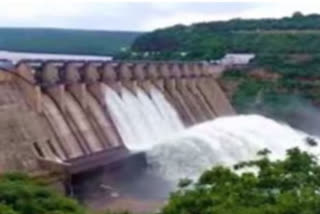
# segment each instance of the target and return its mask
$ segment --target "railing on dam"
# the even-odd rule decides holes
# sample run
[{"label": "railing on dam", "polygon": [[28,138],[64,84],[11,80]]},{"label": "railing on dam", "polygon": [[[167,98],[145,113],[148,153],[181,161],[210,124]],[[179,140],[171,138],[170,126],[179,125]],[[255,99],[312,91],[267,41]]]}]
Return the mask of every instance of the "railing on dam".
[{"label": "railing on dam", "polygon": [[[19,112],[19,117],[7,114],[6,110],[0,111],[0,118],[15,124],[19,124],[15,129],[16,136],[8,134],[15,140],[9,142],[4,133],[0,134],[0,141],[8,143],[17,154],[22,154],[21,158],[0,154],[0,171],[13,170],[24,170],[30,172],[61,170],[67,170],[71,173],[76,173],[96,167],[123,158],[129,154],[129,150],[144,143],[135,141],[157,140],[162,134],[221,116],[235,114],[233,109],[216,81],[223,69],[221,66],[198,63],[152,62],[74,62],[64,61],[28,62],[17,63],[15,71],[6,71],[0,72],[0,90],[10,91],[5,97],[12,97],[11,103],[6,100],[0,99],[0,108],[4,109],[13,103],[17,106],[24,106],[24,111]],[[138,108],[146,108],[146,112],[151,112],[153,116],[145,117],[146,123],[150,131],[148,140],[141,135],[137,136],[140,130],[133,124],[129,125],[123,122],[137,118],[136,112],[140,112],[142,118],[145,111]],[[161,123],[164,128],[161,134],[157,133],[156,123]],[[2,146],[0,153],[5,153],[9,150]],[[9,161],[13,163],[8,168],[5,163]],[[24,136],[23,140],[16,139],[19,135]],[[165,129],[166,124],[172,128]],[[28,118],[34,121],[28,121],[23,118]]]}]

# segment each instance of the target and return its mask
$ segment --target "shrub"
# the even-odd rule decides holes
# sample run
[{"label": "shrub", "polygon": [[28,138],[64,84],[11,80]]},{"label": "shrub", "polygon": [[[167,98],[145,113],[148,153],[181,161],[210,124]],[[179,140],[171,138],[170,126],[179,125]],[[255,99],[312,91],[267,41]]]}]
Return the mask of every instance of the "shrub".
[{"label": "shrub", "polygon": [[267,157],[269,152],[259,152],[261,158],[257,160],[239,163],[233,168],[236,170],[250,168],[256,168],[256,173],[251,172],[237,173],[228,168],[219,166],[205,172],[196,183],[193,188],[182,188],[171,195],[168,205],[163,209],[162,214],[256,214],[307,214],[320,213],[320,167],[315,156],[311,155],[296,148],[287,151],[287,155],[284,160],[272,161]]},{"label": "shrub", "polygon": [[47,187],[39,182],[36,181],[23,174],[16,173],[12,174],[12,173],[0,177],[0,213],[7,214],[83,214],[84,210],[77,202],[73,200],[63,196]]}]

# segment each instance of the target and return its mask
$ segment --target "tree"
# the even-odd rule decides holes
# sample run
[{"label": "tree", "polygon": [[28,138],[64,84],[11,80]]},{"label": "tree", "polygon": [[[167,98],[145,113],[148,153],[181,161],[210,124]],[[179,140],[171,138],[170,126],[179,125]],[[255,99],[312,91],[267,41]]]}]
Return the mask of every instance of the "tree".
[{"label": "tree", "polygon": [[295,18],[299,18],[303,17],[303,16],[302,12],[298,11],[297,11],[293,13],[292,17]]},{"label": "tree", "polygon": [[[320,213],[320,167],[315,156],[311,155],[296,148],[287,151],[287,155],[284,160],[272,161],[268,158],[269,151],[265,150],[259,153],[261,158],[254,161],[242,162],[234,166],[234,171],[226,167],[218,166],[205,172],[194,185],[193,187],[185,187],[180,189],[171,195],[168,205],[163,209],[162,214],[262,214],[303,214]],[[239,173],[238,170],[244,170],[252,167],[256,172],[247,172]]]},{"label": "tree", "polygon": [[34,180],[25,175],[17,173],[12,174],[7,174],[0,177],[0,214],[84,214],[84,209],[75,201],[71,199],[67,198],[52,190],[47,187],[42,183]]},{"label": "tree", "polygon": [[0,214],[19,214],[13,210],[13,209],[6,205],[0,204]]},{"label": "tree", "polygon": [[244,53],[267,54],[271,55],[276,54],[284,54],[319,53],[320,43],[318,30],[320,29],[320,15],[316,14],[304,15],[300,12],[295,12],[292,17],[286,17],[279,19],[234,19],[227,21],[217,21],[193,24],[189,26],[175,26],[166,28],[143,34],[136,39],[132,45],[132,51],[139,53],[140,59],[155,59],[150,56],[146,58],[142,57],[144,52],[157,52],[160,60],[165,59],[176,60],[180,59],[178,54],[172,54],[170,59],[164,56],[169,52],[179,53],[184,52],[188,53],[188,60],[210,60],[220,58],[227,53]]}]

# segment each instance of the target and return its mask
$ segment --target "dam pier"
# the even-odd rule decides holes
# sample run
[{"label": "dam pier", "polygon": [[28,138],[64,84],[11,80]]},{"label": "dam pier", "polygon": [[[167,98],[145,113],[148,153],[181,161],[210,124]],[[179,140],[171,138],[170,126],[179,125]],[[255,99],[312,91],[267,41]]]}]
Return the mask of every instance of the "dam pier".
[{"label": "dam pier", "polygon": [[0,173],[15,171],[25,172],[33,176],[39,176],[49,178],[54,182],[67,180],[67,176],[85,172],[120,161],[128,157],[133,153],[142,151],[150,141],[160,141],[164,136],[168,136],[195,124],[223,116],[236,114],[216,80],[224,69],[220,66],[201,63],[161,62],[131,62],[77,61],[31,61],[25,60],[17,63],[13,68],[0,68],[0,118],[1,122],[0,143]]}]

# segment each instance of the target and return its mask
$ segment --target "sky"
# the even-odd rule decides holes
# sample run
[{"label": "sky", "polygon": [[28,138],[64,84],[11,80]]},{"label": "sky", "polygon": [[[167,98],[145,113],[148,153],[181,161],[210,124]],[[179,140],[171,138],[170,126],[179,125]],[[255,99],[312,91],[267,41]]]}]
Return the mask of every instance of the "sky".
[{"label": "sky", "polygon": [[131,0],[58,0],[0,0],[0,27],[39,27],[62,28],[98,30],[144,31],[148,31],[178,24],[189,24],[197,22],[220,20],[226,20],[234,18],[265,18],[289,16],[296,11],[300,11],[305,14],[316,13],[320,13],[320,0],[292,0],[246,1],[238,0],[230,1],[226,0],[214,1],[216,0],[208,1],[158,0],[141,1]]}]

